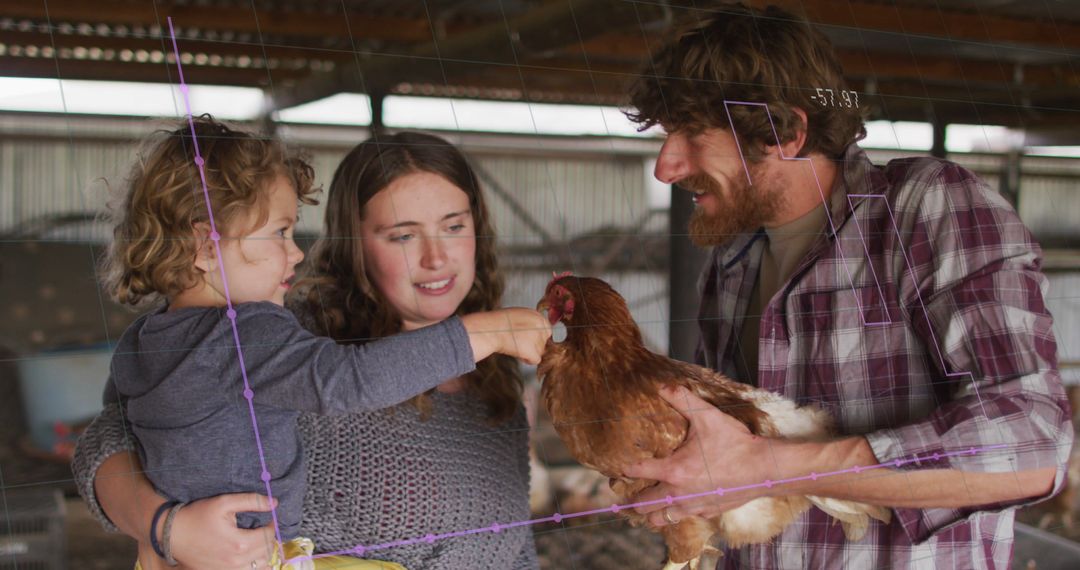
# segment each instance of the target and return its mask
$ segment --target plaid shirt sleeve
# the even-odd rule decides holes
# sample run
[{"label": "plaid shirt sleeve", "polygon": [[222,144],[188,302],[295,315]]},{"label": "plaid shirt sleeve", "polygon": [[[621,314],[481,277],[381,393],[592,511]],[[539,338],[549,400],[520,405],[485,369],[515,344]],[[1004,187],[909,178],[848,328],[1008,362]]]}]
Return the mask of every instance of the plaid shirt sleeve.
[{"label": "plaid shirt sleeve", "polygon": [[959,509],[896,509],[896,514],[913,544],[924,541],[933,533],[967,518],[974,511],[1021,506],[1043,500],[1061,490],[1073,437],[1069,407],[1057,369],[1056,344],[1051,328],[1053,321],[1042,300],[1048,282],[1040,271],[1041,251],[1010,205],[966,170],[949,163],[935,162],[936,166],[914,175],[903,185],[894,204],[905,244],[894,262],[906,265],[900,296],[906,318],[927,344],[928,357],[948,388],[938,392],[951,395],[931,414],[917,422],[865,435],[879,462],[991,446],[1004,447],[920,464],[908,463],[903,469],[946,468],[975,472],[1011,472],[1053,467],[1057,470],[1051,495],[1005,504]]}]

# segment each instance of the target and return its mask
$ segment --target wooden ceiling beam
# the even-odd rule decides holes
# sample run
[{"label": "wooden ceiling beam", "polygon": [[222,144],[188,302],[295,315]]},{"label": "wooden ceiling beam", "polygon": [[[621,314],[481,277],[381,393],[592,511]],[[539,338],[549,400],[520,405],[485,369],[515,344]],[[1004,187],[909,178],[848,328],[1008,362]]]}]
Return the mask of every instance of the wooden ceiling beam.
[{"label": "wooden ceiling beam", "polygon": [[768,4],[777,4],[794,13],[802,15],[814,23],[903,34],[920,35],[963,41],[1040,46],[1051,51],[1080,49],[1080,23],[1018,18],[969,9],[964,10],[896,3],[884,3],[861,0],[849,0],[839,3],[834,0],[751,0],[751,4],[761,7]]},{"label": "wooden ceiling beam", "polygon": [[27,2],[23,0],[0,0],[0,14],[12,18],[51,21],[54,25],[61,22],[117,25],[160,26],[167,28],[167,17],[172,17],[174,25],[179,28],[254,33],[258,34],[323,38],[330,36],[364,38],[376,38],[389,41],[411,42],[432,41],[432,31],[428,21],[393,17],[353,14],[346,18],[341,14],[324,14],[260,10],[247,7],[190,6],[176,6],[165,2],[109,0],[50,0],[46,2]]},{"label": "wooden ceiling beam", "polygon": [[373,56],[358,67],[340,65],[331,73],[314,74],[289,93],[279,93],[274,102],[277,108],[285,108],[308,102],[341,92],[377,91],[405,81],[438,83],[446,81],[444,69],[447,64],[458,62],[470,62],[478,67],[487,64],[514,64],[522,59],[562,47],[577,45],[610,29],[656,21],[664,17],[664,11],[659,5],[618,0],[572,0],[565,2],[547,3],[508,22],[497,22],[416,47],[404,56]]},{"label": "wooden ceiling beam", "polygon": [[[962,42],[1024,46],[1046,51],[1050,54],[1080,50],[1080,23],[1016,18],[966,10],[943,9],[905,4],[871,2],[852,0],[839,3],[834,0],[751,0],[751,4],[761,7],[770,4],[777,4],[818,24],[870,31],[929,37]],[[623,57],[643,58],[645,54],[659,46],[664,34],[652,32],[643,35],[640,30],[624,30],[594,38],[585,44],[589,54]],[[706,8],[673,8],[676,20],[683,21],[703,18],[710,12],[724,9],[720,7]],[[988,59],[995,57],[990,51]]]},{"label": "wooden ceiling beam", "polygon": [[[0,67],[6,76],[25,77],[117,81],[126,81],[168,83],[178,83],[174,67],[163,63],[140,63],[30,57],[0,56]],[[184,65],[185,81],[190,84],[200,84],[263,87],[269,87],[272,81],[275,86],[280,82],[291,82],[306,76],[311,72],[306,69],[266,69]]]},{"label": "wooden ceiling beam", "polygon": [[[98,48],[119,51],[123,49],[172,52],[171,40],[167,37],[145,36],[92,36],[56,33],[12,31],[0,30],[0,44],[11,45],[63,48]],[[240,42],[182,38],[176,41],[182,53],[200,53],[224,56],[247,56],[253,58],[311,59],[342,61],[351,61],[355,58],[351,51]]]},{"label": "wooden ceiling beam", "polygon": [[[1003,89],[1026,87],[1056,87],[1071,86],[1080,88],[1080,76],[1071,64],[1021,65],[1001,61],[961,58],[950,55],[922,55],[851,49],[836,49],[837,54],[847,76],[853,78],[877,77],[882,79],[899,78],[925,79],[931,81],[951,81],[959,84],[970,83],[998,84]],[[649,44],[635,34],[611,33],[590,40],[584,46],[591,59],[609,62],[613,59],[624,60],[626,69],[637,72],[645,60]],[[554,65],[565,65],[575,68],[583,68],[587,65],[585,59],[561,58],[546,60]],[[538,60],[538,64],[543,64],[545,60]]]},{"label": "wooden ceiling beam", "polygon": [[1080,88],[1080,77],[1066,65],[1027,65],[1017,66],[1010,63],[939,56],[901,54],[855,50],[836,50],[846,76],[859,78],[874,77],[882,79],[907,78],[915,80],[944,81],[962,85],[966,84],[986,86],[991,85],[1004,89],[1070,86]]},{"label": "wooden ceiling beam", "polygon": [[[857,80],[873,77],[884,79],[905,78],[955,82],[986,86],[998,85],[1003,89],[1041,87],[1080,87],[1080,75],[1061,65],[1030,65],[1017,67],[1006,63],[977,60],[897,54],[856,50],[836,50],[848,77]],[[0,31],[0,44],[62,48],[92,48],[122,50],[171,51],[171,47],[160,38],[147,37],[91,36],[40,32]],[[213,54],[224,56],[246,56],[251,58],[316,59],[340,62],[345,65],[354,65],[354,55],[352,51],[254,44],[250,43],[184,39],[179,41],[182,52]],[[631,74],[638,73],[638,64],[613,63],[590,53],[590,57],[565,57],[535,59],[521,65],[524,69],[531,66],[560,70]],[[615,35],[613,44],[619,44],[619,37]]]}]

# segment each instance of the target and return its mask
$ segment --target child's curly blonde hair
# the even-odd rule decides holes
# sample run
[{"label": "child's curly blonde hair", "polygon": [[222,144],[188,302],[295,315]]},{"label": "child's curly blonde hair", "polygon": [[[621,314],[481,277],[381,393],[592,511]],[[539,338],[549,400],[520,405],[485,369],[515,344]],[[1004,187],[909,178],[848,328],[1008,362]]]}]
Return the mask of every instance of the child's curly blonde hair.
[{"label": "child's curly blonde hair", "polygon": [[[147,150],[141,153],[128,179],[122,204],[111,212],[115,218],[114,237],[104,262],[106,291],[121,303],[136,305],[170,298],[199,283],[201,272],[194,264],[201,242],[198,227],[208,228],[210,220],[196,159],[191,127],[185,118],[173,131],[159,130],[147,139]],[[248,230],[237,225],[253,209],[258,214],[252,228],[265,224],[269,184],[280,174],[291,182],[302,204],[315,204],[314,171],[304,156],[288,149],[280,140],[230,128],[206,114],[193,119],[194,132],[204,164],[205,182],[216,227],[221,236],[239,235]]]}]

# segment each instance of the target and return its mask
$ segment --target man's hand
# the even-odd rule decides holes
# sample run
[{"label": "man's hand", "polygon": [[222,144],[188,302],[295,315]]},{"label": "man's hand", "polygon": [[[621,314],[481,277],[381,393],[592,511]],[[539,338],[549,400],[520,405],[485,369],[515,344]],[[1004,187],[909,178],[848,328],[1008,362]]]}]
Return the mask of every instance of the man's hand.
[{"label": "man's hand", "polygon": [[[626,475],[630,477],[658,480],[659,484],[644,491],[634,498],[633,503],[714,491],[719,488],[730,489],[761,483],[777,476],[770,446],[779,442],[754,435],[744,425],[683,388],[662,389],[659,394],[686,417],[690,424],[688,435],[683,445],[669,458],[645,460],[627,468]],[[713,517],[765,494],[766,488],[745,489],[678,501],[669,506],[665,502],[637,507],[637,511],[648,516],[649,523],[657,527],[694,515]]]}]

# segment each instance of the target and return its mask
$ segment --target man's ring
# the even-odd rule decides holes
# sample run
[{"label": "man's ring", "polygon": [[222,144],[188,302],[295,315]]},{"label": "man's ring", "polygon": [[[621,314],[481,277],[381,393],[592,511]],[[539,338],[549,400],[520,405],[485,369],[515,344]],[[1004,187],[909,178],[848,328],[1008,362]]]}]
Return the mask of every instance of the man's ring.
[{"label": "man's ring", "polygon": [[679,520],[674,520],[671,516],[668,508],[666,508],[662,511],[663,513],[663,517],[666,522],[673,525],[678,524]]}]

